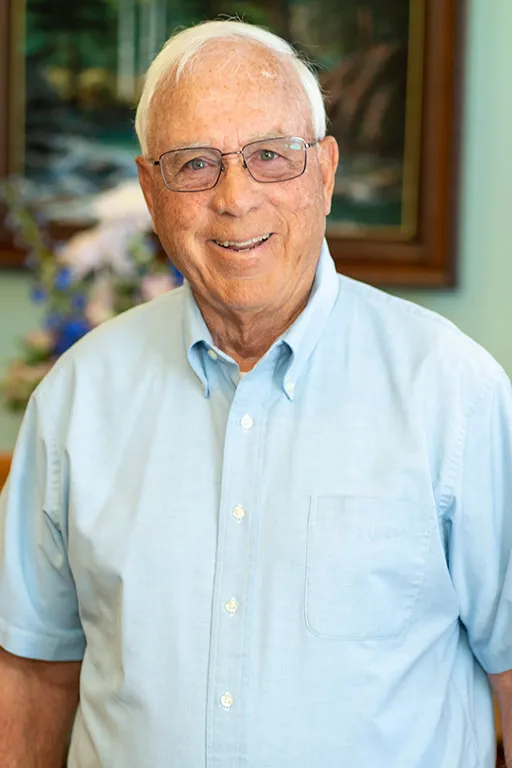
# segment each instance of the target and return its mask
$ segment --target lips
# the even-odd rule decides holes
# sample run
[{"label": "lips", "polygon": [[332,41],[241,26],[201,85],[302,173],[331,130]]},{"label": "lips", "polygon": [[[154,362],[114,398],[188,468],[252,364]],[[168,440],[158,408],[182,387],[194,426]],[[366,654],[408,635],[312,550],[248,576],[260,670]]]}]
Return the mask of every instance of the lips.
[{"label": "lips", "polygon": [[271,237],[271,233],[267,233],[262,235],[245,240],[213,240],[217,245],[223,248],[231,250],[240,251],[251,250],[265,242]]}]

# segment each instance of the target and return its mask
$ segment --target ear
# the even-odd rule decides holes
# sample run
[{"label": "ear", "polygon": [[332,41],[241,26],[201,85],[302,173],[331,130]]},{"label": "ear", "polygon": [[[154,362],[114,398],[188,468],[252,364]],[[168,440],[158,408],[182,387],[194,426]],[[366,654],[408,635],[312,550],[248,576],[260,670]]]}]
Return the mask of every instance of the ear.
[{"label": "ear", "polygon": [[136,161],[139,181],[146,203],[153,221],[153,230],[154,228],[154,206],[153,183],[153,166],[142,156],[137,156]]},{"label": "ear", "polygon": [[325,206],[325,215],[329,214],[331,210],[332,195],[334,191],[335,175],[338,166],[339,158],[339,152],[338,145],[334,137],[328,135],[319,143],[319,150]]}]

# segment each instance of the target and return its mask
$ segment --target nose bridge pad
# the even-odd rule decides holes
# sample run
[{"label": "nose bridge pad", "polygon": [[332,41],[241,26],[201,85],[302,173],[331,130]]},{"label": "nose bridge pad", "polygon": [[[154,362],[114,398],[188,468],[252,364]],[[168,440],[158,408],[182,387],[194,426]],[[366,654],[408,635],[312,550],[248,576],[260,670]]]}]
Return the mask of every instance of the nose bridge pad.
[{"label": "nose bridge pad", "polygon": [[242,162],[242,167],[248,171],[248,167],[242,150],[234,151],[235,152],[223,153],[221,158],[220,167],[221,172],[226,172],[226,166],[224,162],[224,158],[228,156],[237,156],[237,155],[241,156]]}]

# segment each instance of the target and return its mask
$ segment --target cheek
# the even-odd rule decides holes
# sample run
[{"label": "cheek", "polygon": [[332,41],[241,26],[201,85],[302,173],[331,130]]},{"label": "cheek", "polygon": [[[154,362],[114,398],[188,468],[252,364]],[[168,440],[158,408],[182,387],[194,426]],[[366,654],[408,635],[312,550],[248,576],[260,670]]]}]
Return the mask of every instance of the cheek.
[{"label": "cheek", "polygon": [[193,235],[200,229],[202,217],[201,212],[201,206],[191,198],[179,197],[172,193],[161,193],[157,200],[154,215],[156,231],[163,243],[181,242],[189,235]]},{"label": "cheek", "polygon": [[292,233],[297,232],[297,238],[304,238],[304,231],[313,231],[320,222],[323,222],[324,208],[324,196],[322,186],[315,182],[313,183],[304,184],[299,186],[290,194],[284,199],[277,203],[277,207],[281,206],[281,210],[285,215],[291,225]]}]

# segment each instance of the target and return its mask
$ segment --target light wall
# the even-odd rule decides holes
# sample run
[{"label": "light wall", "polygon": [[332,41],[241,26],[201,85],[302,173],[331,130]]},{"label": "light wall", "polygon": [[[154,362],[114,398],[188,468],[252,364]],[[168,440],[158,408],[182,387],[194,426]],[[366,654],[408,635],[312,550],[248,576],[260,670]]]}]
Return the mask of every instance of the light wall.
[{"label": "light wall", "polygon": [[398,293],[446,316],[489,350],[512,376],[512,87],[511,83],[512,61],[512,0],[471,0],[468,4],[468,34],[466,54],[466,88],[463,144],[462,205],[460,229],[459,288],[450,292],[404,291]]},{"label": "light wall", "polygon": [[[31,329],[38,327],[41,314],[40,308],[29,300],[30,283],[27,277],[14,272],[0,273],[0,380],[10,361],[20,354],[20,338]],[[0,392],[0,452],[11,450],[19,427],[20,415],[8,412],[3,406]]]},{"label": "light wall", "polygon": [[[459,283],[457,289],[449,291],[403,291],[399,294],[446,316],[490,351],[512,376],[512,90],[510,83],[512,68],[512,0],[468,0],[468,26],[463,147],[462,204],[460,228]],[[3,363],[15,354],[17,338],[37,323],[38,311],[29,301],[27,276],[3,273],[0,277],[0,376]],[[0,410],[0,451],[12,447],[19,419]]]}]

